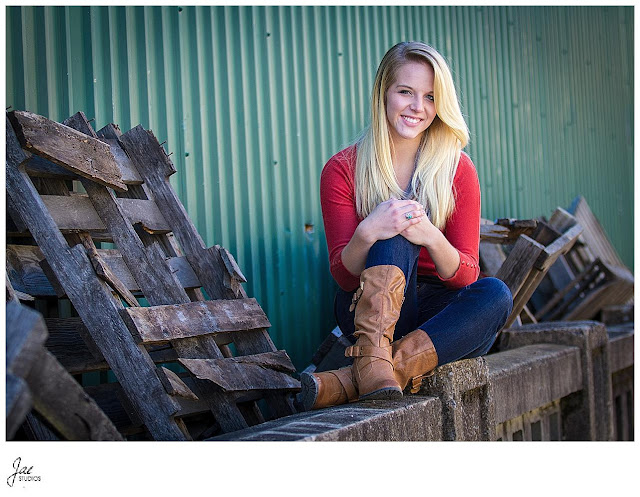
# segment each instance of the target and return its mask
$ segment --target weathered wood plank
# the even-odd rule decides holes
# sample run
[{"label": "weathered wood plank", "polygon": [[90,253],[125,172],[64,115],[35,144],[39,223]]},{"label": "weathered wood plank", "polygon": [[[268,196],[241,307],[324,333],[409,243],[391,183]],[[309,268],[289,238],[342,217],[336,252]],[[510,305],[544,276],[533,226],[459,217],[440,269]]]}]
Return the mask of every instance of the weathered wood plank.
[{"label": "weathered wood plank", "polygon": [[138,307],[139,303],[134,296],[111,270],[107,263],[101,258],[90,236],[86,233],[79,233],[82,244],[85,248],[88,256],[98,276],[109,284],[114,291],[132,307]]},{"label": "weathered wood plank", "polygon": [[555,240],[546,247],[543,252],[538,258],[535,265],[540,271],[546,271],[553,265],[560,255],[566,254],[572,247],[584,230],[580,224],[576,224],[559,238]]},{"label": "weathered wood plank", "polygon": [[6,357],[7,371],[24,379],[40,358],[48,333],[42,316],[37,312],[17,302],[13,301],[6,304]]},{"label": "weathered wood plank", "polygon": [[32,405],[32,400],[31,395],[25,380],[8,372],[6,374],[6,439],[11,440],[29,412],[31,411]]},{"label": "weathered wood plank", "polygon": [[487,243],[483,241],[480,244],[479,248],[480,268],[483,273],[488,276],[494,276],[498,271],[506,259],[506,256],[501,245],[493,243]]},{"label": "weathered wood plank", "polygon": [[545,247],[525,235],[521,235],[510,253],[508,257],[498,271],[495,276],[500,279],[507,285],[514,296],[518,293],[532,269],[538,257]]},{"label": "weathered wood plank", "polygon": [[191,390],[180,378],[176,373],[164,367],[157,367],[158,375],[164,386],[168,394],[173,396],[177,396],[197,401],[199,400],[198,398]]},{"label": "weathered wood plank", "polygon": [[31,152],[89,179],[118,190],[127,190],[126,185],[122,182],[118,167],[108,145],[95,138],[87,136],[67,126],[57,123],[37,114],[23,111],[13,111],[8,114],[21,146]]},{"label": "weathered wood plank", "polygon": [[43,178],[67,180],[79,180],[79,175],[52,162],[36,155],[28,154],[32,157],[26,162],[26,170],[30,177],[35,178]]},{"label": "weathered wood plank", "polygon": [[119,129],[114,124],[110,124],[95,133],[103,141],[108,144],[121,172],[123,182],[131,185],[141,184],[143,181],[139,174],[124,151],[121,147],[118,138],[121,133]]},{"label": "weathered wood plank", "polygon": [[241,363],[232,359],[180,359],[180,363],[198,378],[213,382],[227,392],[254,390],[265,390],[298,391],[301,383],[285,373],[267,368],[258,360],[259,365],[248,362]]},{"label": "weathered wood plank", "polygon": [[276,352],[270,352],[245,356],[239,356],[227,358],[225,359],[226,361],[240,364],[254,364],[266,368],[289,373],[294,373],[296,370],[288,355],[284,349]]},{"label": "weathered wood plank", "polygon": [[[42,199],[61,232],[93,231],[98,232],[107,230],[106,226],[95,209],[89,197],[82,194],[74,194],[70,196],[48,195],[42,195]],[[149,200],[118,198],[116,201],[131,224],[140,223],[146,231],[153,233],[164,233],[169,232],[170,228],[154,202]]]},{"label": "weathered wood plank", "polygon": [[194,302],[183,304],[131,308],[123,309],[121,312],[133,335],[143,343],[148,344],[160,343],[178,339],[227,332],[240,331],[265,328],[270,326],[268,319],[255,299],[238,299],[234,300],[225,300]]},{"label": "weathered wood plank", "polygon": [[120,318],[107,286],[97,278],[83,248],[78,246],[70,248],[52,219],[21,164],[25,159],[11,125],[7,122],[6,188],[8,194],[61,283],[74,306],[107,360],[153,436],[159,440],[184,439],[184,435],[169,417],[178,409],[166,394],[155,372],[155,368],[148,355],[136,346],[130,333]]},{"label": "weathered wood plank", "polygon": [[582,237],[593,253],[594,256],[598,257],[604,262],[615,266],[626,267],[620,258],[617,252],[611,243],[599,221],[590,208],[583,196],[578,196],[574,201],[571,207],[571,210],[578,223],[582,224],[583,230]]},{"label": "weathered wood plank", "polygon": [[[71,318],[45,318],[45,322],[49,332],[49,336],[45,345],[56,357],[59,362],[72,374],[77,374],[95,371],[108,370],[109,366],[96,346],[95,351],[90,352],[89,341],[84,335],[89,335],[80,317]],[[154,364],[177,362],[178,356],[176,350],[168,345],[162,346],[150,346],[148,352]],[[215,341],[221,349],[225,344],[232,343],[232,334],[226,333],[215,335]]]},{"label": "weathered wood plank", "polygon": [[495,224],[488,222],[480,225],[480,238],[481,242],[508,244],[514,243],[521,234],[531,236],[535,230],[537,225],[537,220],[498,219]]},{"label": "weathered wood plank", "polygon": [[68,440],[123,440],[122,436],[104,413],[49,352],[45,351],[38,367],[31,370],[27,380],[33,399],[34,408],[44,417]]}]

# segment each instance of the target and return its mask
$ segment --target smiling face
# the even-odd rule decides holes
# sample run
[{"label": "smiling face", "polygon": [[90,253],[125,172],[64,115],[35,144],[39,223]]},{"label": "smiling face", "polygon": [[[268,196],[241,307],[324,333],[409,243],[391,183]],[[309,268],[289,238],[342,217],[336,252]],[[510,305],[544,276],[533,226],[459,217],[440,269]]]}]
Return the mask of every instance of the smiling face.
[{"label": "smiling face", "polygon": [[434,99],[434,69],[427,63],[409,61],[402,65],[398,70],[396,79],[386,92],[386,113],[392,140],[397,147],[405,140],[419,142],[423,133],[432,123],[436,115],[436,111]]}]

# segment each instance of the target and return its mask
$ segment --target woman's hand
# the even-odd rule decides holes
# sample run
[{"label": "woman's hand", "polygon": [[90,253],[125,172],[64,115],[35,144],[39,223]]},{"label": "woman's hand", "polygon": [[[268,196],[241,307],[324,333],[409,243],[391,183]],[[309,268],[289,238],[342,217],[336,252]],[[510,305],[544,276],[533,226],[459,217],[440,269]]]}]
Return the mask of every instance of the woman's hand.
[{"label": "woman's hand", "polygon": [[428,218],[428,216],[423,216],[418,223],[408,227],[401,233],[406,239],[415,244],[425,247],[434,263],[436,270],[441,277],[445,279],[451,278],[456,272],[460,264],[460,257],[459,253],[450,243],[441,231],[434,226]]},{"label": "woman's hand", "polygon": [[391,238],[420,223],[423,219],[427,219],[422,205],[415,201],[411,200],[399,200],[393,198],[379,204],[362,222],[358,227],[363,237],[367,239],[372,244],[379,240],[383,240]]},{"label": "woman's hand", "polygon": [[[426,216],[423,208],[419,203],[411,200],[390,199],[378,205],[357,227],[350,241],[344,248],[341,254],[342,263],[349,272],[354,275],[359,275],[364,269],[369,250],[376,241],[391,238],[401,233],[408,228],[421,222]],[[406,219],[408,214],[411,219]]]},{"label": "woman's hand", "polygon": [[441,234],[437,228],[432,224],[428,216],[424,215],[418,222],[409,226],[400,233],[404,237],[415,245],[419,245],[425,247],[429,246],[429,241],[433,239],[437,235]]}]

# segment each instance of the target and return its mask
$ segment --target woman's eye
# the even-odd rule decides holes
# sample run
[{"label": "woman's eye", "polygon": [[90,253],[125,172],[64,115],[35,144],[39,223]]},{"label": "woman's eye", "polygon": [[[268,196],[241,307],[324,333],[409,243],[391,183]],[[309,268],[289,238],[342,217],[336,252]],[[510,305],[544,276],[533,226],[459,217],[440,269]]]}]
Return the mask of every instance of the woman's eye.
[{"label": "woman's eye", "polygon": [[412,93],[408,90],[405,89],[401,90],[400,91],[401,94],[405,94],[409,95]]},{"label": "woman's eye", "polygon": [[432,95],[427,95],[426,98],[431,101],[434,101],[434,96]]}]

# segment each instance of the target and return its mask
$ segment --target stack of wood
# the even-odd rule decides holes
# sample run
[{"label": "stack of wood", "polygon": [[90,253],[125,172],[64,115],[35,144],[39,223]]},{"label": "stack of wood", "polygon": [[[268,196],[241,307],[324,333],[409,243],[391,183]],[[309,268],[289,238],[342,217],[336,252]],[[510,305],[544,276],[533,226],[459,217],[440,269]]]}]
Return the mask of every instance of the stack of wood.
[{"label": "stack of wood", "polygon": [[[177,171],[152,133],[138,126],[123,134],[112,124],[95,132],[82,112],[60,124],[29,112],[15,111],[7,115],[7,237],[7,279],[16,295],[41,310],[72,307],[66,317],[53,312],[44,317],[49,334],[46,346],[69,373],[76,375],[96,371],[112,371],[118,381],[85,388],[85,392],[103,409],[124,437],[131,439],[183,440],[207,438],[294,413],[293,396],[299,389],[299,382],[290,375],[296,370],[285,351],[278,351],[268,335],[269,321],[255,299],[248,298],[241,284],[246,281],[232,255],[221,246],[206,247],[170,184],[168,177]],[[112,243],[115,248],[100,249],[102,242]]]},{"label": "stack of wood", "polygon": [[606,324],[623,319],[633,311],[634,276],[621,260],[596,217],[582,196],[577,196],[568,210],[558,209],[549,220],[550,229],[556,233],[569,229],[576,224],[583,226],[583,232],[574,247],[553,266],[547,279],[532,300],[530,306],[535,312],[535,317],[541,321],[560,320],[600,320]]}]

